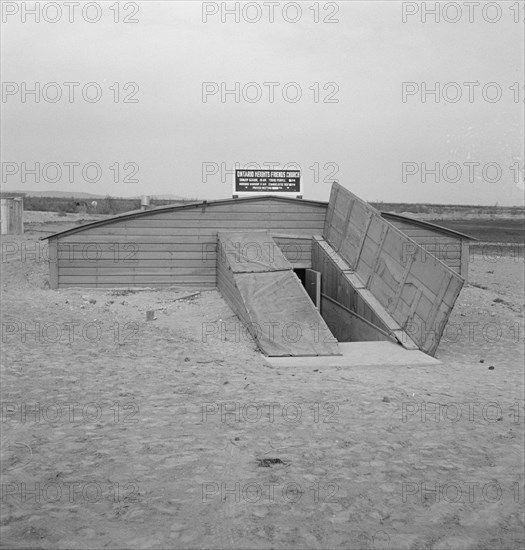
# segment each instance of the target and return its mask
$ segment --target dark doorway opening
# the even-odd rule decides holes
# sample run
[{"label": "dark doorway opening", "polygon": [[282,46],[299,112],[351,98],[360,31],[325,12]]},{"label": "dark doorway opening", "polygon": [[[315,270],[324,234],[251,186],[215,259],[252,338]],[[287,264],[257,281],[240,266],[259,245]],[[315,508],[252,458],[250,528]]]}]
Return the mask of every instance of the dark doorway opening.
[{"label": "dark doorway opening", "polygon": [[320,310],[321,299],[320,292],[320,273],[316,272],[311,269],[302,268],[298,268],[293,270],[301,282],[302,285],[305,289],[310,299],[318,310]]},{"label": "dark doorway opening", "polygon": [[301,281],[302,285],[305,286],[306,284],[306,269],[302,268],[294,268],[294,271],[295,273]]}]

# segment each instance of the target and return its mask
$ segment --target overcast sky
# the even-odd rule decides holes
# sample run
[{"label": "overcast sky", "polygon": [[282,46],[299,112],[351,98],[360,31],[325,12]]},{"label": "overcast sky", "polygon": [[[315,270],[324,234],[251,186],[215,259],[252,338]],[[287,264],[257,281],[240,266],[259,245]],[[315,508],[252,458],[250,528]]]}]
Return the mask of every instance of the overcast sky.
[{"label": "overcast sky", "polygon": [[[34,2],[3,2],[1,53],[3,87],[1,147],[4,189],[79,191],[116,196],[172,194],[193,198],[225,198],[231,196],[231,174],[221,174],[221,165],[229,171],[236,163],[297,163],[302,169],[305,199],[328,200],[331,178],[367,200],[502,205],[524,204],[524,7],[518,14],[510,8],[517,3],[500,2],[501,12],[454,3],[437,23],[431,13],[422,21],[423,4],[397,2],[300,2],[301,18],[292,2],[280,2],[270,23],[270,6],[260,3],[260,21],[252,23],[245,20],[240,2],[240,22],[231,15],[221,22],[221,3],[186,1],[94,2],[82,14],[83,1],[74,11],[61,3],[40,2],[40,21],[22,8],[34,8]],[[40,83],[39,102],[21,90]],[[237,81],[241,92],[239,103],[232,93],[221,98],[221,89],[233,90]],[[423,82],[428,89],[441,85],[440,97],[422,94]],[[442,171],[422,177],[423,163],[432,170],[438,162]],[[253,1],[244,16],[256,20],[258,13]],[[40,182],[28,170],[40,162]],[[274,103],[268,100],[273,81]],[[203,83],[209,93],[203,102]],[[62,98],[53,103],[58,89]]]}]

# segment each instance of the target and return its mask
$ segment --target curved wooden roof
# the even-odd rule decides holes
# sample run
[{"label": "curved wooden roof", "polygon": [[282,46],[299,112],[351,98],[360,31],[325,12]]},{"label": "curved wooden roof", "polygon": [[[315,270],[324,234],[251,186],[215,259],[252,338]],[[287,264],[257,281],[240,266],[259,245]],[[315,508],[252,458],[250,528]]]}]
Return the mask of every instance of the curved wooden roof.
[{"label": "curved wooden roof", "polygon": [[146,210],[138,210],[124,213],[101,220],[83,225],[56,233],[42,238],[41,240],[49,239],[73,234],[96,227],[107,225],[117,222],[143,217],[162,212],[169,212],[183,210],[211,207],[218,204],[222,205],[243,202],[255,202],[264,200],[268,200],[299,203],[313,205],[326,208],[328,203],[324,202],[270,195],[265,196],[261,196],[241,198],[218,199],[209,201],[205,200],[187,203],[162,206],[157,207]]},{"label": "curved wooden roof", "polygon": [[[157,207],[146,210],[138,210],[124,213],[59,232],[40,238],[44,240],[58,238],[68,235],[79,233],[93,228],[111,224],[117,222],[143,217],[162,212],[168,212],[191,209],[212,207],[217,204],[232,204],[240,202],[252,202],[268,200],[306,204],[327,208],[328,203],[323,201],[317,201],[270,195],[254,197],[219,199],[209,201],[205,200],[192,202],[183,204],[177,204]],[[394,219],[403,221],[458,238],[472,240],[477,240],[467,235],[432,223],[393,213],[381,212],[381,215],[386,219]]]}]

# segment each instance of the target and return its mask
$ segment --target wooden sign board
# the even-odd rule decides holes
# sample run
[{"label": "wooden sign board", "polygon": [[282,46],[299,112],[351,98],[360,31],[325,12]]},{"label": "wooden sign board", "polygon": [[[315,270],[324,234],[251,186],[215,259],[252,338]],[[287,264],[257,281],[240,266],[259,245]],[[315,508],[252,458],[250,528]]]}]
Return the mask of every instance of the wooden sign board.
[{"label": "wooden sign board", "polygon": [[233,186],[233,197],[236,198],[240,196],[244,197],[248,196],[267,195],[294,196],[292,197],[302,198],[302,183],[300,170],[284,170],[274,169],[270,170],[258,169],[236,169],[235,172]]}]

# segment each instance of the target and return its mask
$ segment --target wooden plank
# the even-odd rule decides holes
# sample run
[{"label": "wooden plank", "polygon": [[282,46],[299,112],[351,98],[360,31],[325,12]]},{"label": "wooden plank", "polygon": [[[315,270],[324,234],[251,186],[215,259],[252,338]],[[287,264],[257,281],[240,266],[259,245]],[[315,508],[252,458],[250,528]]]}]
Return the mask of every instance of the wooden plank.
[{"label": "wooden plank", "polygon": [[355,201],[350,200],[349,204],[347,208],[346,217],[344,225],[344,229],[340,236],[342,238],[341,239],[338,246],[334,247],[337,251],[341,247],[342,243],[347,237],[348,236],[349,224],[352,212],[355,202]]},{"label": "wooden plank", "polygon": [[59,273],[60,277],[85,277],[89,276],[96,277],[101,276],[116,277],[121,276],[125,277],[140,276],[149,276],[153,277],[164,276],[215,276],[216,270],[216,266],[208,267],[181,267],[167,268],[163,267],[157,268],[144,266],[140,268],[130,266],[110,268],[106,267],[101,268],[95,267],[73,268],[59,266]]},{"label": "wooden plank", "polygon": [[335,205],[337,202],[337,196],[339,192],[339,187],[335,186],[332,186],[330,195],[330,199],[328,204],[327,211],[325,217],[325,221],[323,229],[323,235],[329,242],[330,240],[331,234],[333,227]]},{"label": "wooden plank", "polygon": [[452,281],[451,276],[447,279],[443,279],[441,288],[432,305],[431,313],[425,317],[425,324],[428,332],[424,344],[425,347],[430,350],[437,346],[439,339],[436,341],[430,336],[434,333],[436,338],[438,338],[434,331],[438,330],[435,324],[439,310],[443,305],[443,299]]},{"label": "wooden plank", "polygon": [[91,256],[78,254],[65,256],[57,259],[61,265],[74,264],[79,267],[85,266],[106,265],[110,266],[123,265],[132,265],[146,264],[152,262],[166,262],[166,265],[178,265],[179,262],[188,263],[192,262],[192,265],[215,265],[217,255],[215,251],[204,254],[200,252],[139,252],[114,255],[109,252],[102,253]]},{"label": "wooden plank", "polygon": [[[354,271],[359,274],[360,278],[366,283],[370,274],[373,270],[374,264],[375,266],[377,252],[380,246],[380,240],[376,243],[371,237],[369,232],[365,237],[365,241],[360,254],[357,264]],[[370,227],[374,226],[372,221],[372,223]],[[345,258],[348,262],[351,260]],[[383,237],[384,235],[384,229],[383,231]]]},{"label": "wooden plank", "polygon": [[461,241],[461,255],[460,268],[459,272],[462,277],[468,282],[469,252],[469,241],[465,239]]},{"label": "wooden plank", "polygon": [[367,220],[366,225],[363,231],[358,249],[356,256],[352,265],[353,269],[355,270],[359,261],[367,235],[369,229],[372,221],[373,216],[374,215],[370,212],[369,211]]},{"label": "wooden plank", "polygon": [[411,266],[414,260],[414,254],[410,256],[405,267],[405,271],[404,272],[401,280],[399,283],[398,288],[395,293],[390,306],[388,309],[391,313],[395,311],[398,305],[399,301],[401,297],[402,290],[406,283],[407,278],[411,268]]},{"label": "wooden plank", "polygon": [[[376,270],[376,275],[381,270],[380,278],[384,284],[394,292],[397,292],[397,282],[400,281],[404,274],[406,262],[402,263],[393,258],[386,250],[383,250],[379,266]],[[410,270],[406,275],[405,282],[424,288],[429,295],[435,295],[439,290],[438,286],[442,278],[450,276],[451,270],[441,274],[438,272],[436,276],[430,274],[425,277],[421,276],[421,272],[418,273],[418,277],[415,276],[413,264],[418,260],[413,254],[413,259],[411,263]],[[431,270],[434,264],[430,263],[425,269]],[[386,294],[384,299],[389,299]]]},{"label": "wooden plank", "polygon": [[285,245],[277,242],[277,245],[282,253],[289,262],[294,263],[300,263],[311,264],[311,246],[304,246],[297,245],[297,246],[292,243]]},{"label": "wooden plank", "polygon": [[411,226],[401,225],[395,222],[389,222],[393,225],[402,231],[406,235],[410,237],[414,240],[420,239],[424,241],[432,242],[434,241],[447,243],[452,242],[456,242],[461,239],[448,235],[445,235],[437,231],[427,229],[415,226]]},{"label": "wooden plank", "polygon": [[188,282],[183,281],[174,283],[170,282],[157,282],[153,285],[147,282],[130,284],[117,282],[103,283],[98,282],[95,286],[92,282],[88,283],[60,283],[60,288],[89,288],[122,289],[145,288],[178,288],[180,287],[194,289],[204,289],[209,290],[216,287],[216,282],[214,280],[207,282],[196,282],[192,281]]},{"label": "wooden plank", "polygon": [[[360,296],[384,325],[388,328],[391,333],[397,335],[403,332],[403,328],[388,312],[369,290],[365,290],[359,291]],[[408,334],[404,333],[403,336],[402,341],[398,339],[406,349],[418,349],[418,346]]]},{"label": "wooden plank", "polygon": [[[448,232],[448,229],[442,226],[434,227],[426,225],[420,225],[428,223],[422,220],[400,220],[382,212],[382,216],[393,225],[398,228],[404,233],[409,236],[421,234],[433,235],[437,238],[460,240],[462,239],[461,235],[457,235]],[[427,222],[431,224],[436,222]]]},{"label": "wooden plank", "polygon": [[459,273],[459,271],[461,264],[461,260],[460,258],[456,259],[450,259],[445,256],[439,255],[440,254],[436,255],[437,260],[438,259],[442,262],[449,267],[453,267],[457,269],[454,270]]},{"label": "wooden plank", "polygon": [[291,266],[273,239],[265,232],[218,232],[218,238],[221,261],[225,261],[234,272],[264,272],[273,271],[290,270]]},{"label": "wooden plank", "polygon": [[[398,341],[385,331],[376,326],[365,318],[326,295],[322,293],[322,313],[328,317],[327,324],[339,341]],[[348,335],[343,340],[331,327],[335,325],[336,327],[340,324],[347,327],[344,332]]]},{"label": "wooden plank", "polygon": [[[130,228],[111,226],[105,226],[81,233],[77,233],[65,236],[60,238],[60,242],[79,242],[104,240],[104,236],[112,238],[105,241],[122,241],[126,240],[131,241],[136,241],[142,239],[142,242],[146,242],[157,243],[159,237],[170,236],[172,241],[177,241],[179,237],[207,237],[211,238],[216,236],[217,232],[224,231],[241,231],[250,232],[253,226],[246,222],[240,223],[231,222],[230,224],[222,226],[208,227],[191,227],[187,226],[158,228]],[[269,232],[284,231],[298,228],[292,224],[288,224],[286,228],[286,222],[282,221],[278,225],[261,223],[260,228]],[[319,233],[318,228],[314,223],[309,226],[307,221],[301,229],[304,236],[310,236]],[[185,242],[184,238],[181,242]]]},{"label": "wooden plank", "polygon": [[336,265],[342,270],[351,270],[347,263],[343,260],[339,254],[335,253],[335,251],[322,237],[316,236],[312,236],[312,248],[314,248],[314,243],[319,249],[319,250],[324,252],[323,256],[319,256],[319,260],[332,262]]},{"label": "wooden plank", "polygon": [[379,262],[376,268],[375,276],[372,278],[368,288],[385,307],[390,311],[391,304],[396,294],[399,290],[399,285],[403,278],[404,274],[403,266],[389,258],[388,255],[385,254],[380,257]]},{"label": "wooden plank", "polygon": [[[229,214],[239,212],[265,212],[269,211],[296,212],[305,212],[326,211],[328,203],[314,203],[302,200],[284,202],[271,200],[248,201],[240,200],[228,204],[222,203],[207,203],[203,213],[220,213]],[[150,210],[148,213],[167,216],[172,215],[178,215],[182,212],[196,212],[201,213],[203,210],[202,203],[184,208],[179,208],[161,207],[157,209]]]},{"label": "wooden plank", "polygon": [[277,243],[281,251],[288,261],[293,262],[291,263],[302,262],[311,263],[311,247],[305,247],[289,245],[282,245]]},{"label": "wooden plank", "polygon": [[[54,247],[49,249],[49,257],[53,259],[78,260],[92,261],[98,258],[119,261],[138,259],[170,259],[214,259],[216,252],[216,246],[212,241],[201,243],[169,243],[159,244],[126,242],[98,243],[94,241],[82,243],[64,243],[60,247],[58,252]],[[279,248],[285,255],[309,258],[311,257],[311,237],[308,237],[308,241],[284,242],[276,241]]]},{"label": "wooden plank", "polygon": [[350,226],[346,234],[346,238],[343,240],[342,244],[339,248],[339,251],[342,257],[346,258],[347,262],[352,270],[357,258],[361,235],[361,231],[354,227]]},{"label": "wooden plank", "polygon": [[220,293],[233,311],[245,324],[249,324],[249,316],[246,310],[246,306],[238,289],[233,277],[233,273],[226,262],[218,262],[217,271],[217,286]]},{"label": "wooden plank", "polygon": [[133,286],[140,283],[145,285],[154,287],[158,284],[165,283],[178,284],[184,282],[191,284],[197,284],[202,282],[207,283],[207,282],[215,284],[216,278],[215,274],[209,276],[167,275],[149,275],[145,276],[137,275],[129,275],[125,276],[121,275],[115,276],[102,275],[94,277],[92,276],[66,276],[59,274],[59,287],[63,284],[83,284],[90,285],[94,287],[102,283],[107,283],[113,285],[124,285]]},{"label": "wooden plank", "polygon": [[[232,221],[232,213],[200,213],[200,211],[191,213],[187,212],[181,212],[171,216],[160,216],[142,217],[129,220],[115,221],[113,225],[120,225],[140,227],[153,227],[176,226],[183,224],[208,224],[209,226],[223,222],[228,222]],[[322,209],[312,212],[285,212],[277,211],[247,212],[236,212],[233,218],[238,221],[277,221],[283,219],[296,222],[307,221],[324,224],[324,219],[325,213]]]},{"label": "wooden plank", "polygon": [[404,324],[405,327],[412,319],[417,308],[420,299],[423,293],[422,292],[421,288],[416,288],[416,289],[414,297],[410,306],[410,308]]},{"label": "wooden plank", "polygon": [[453,306],[457,299],[460,293],[463,286],[463,283],[457,279],[451,278],[450,284],[448,289],[443,298],[443,303],[446,304],[449,308],[453,307]]},{"label": "wooden plank", "polygon": [[461,256],[461,248],[460,243],[431,243],[425,242],[425,243],[416,241],[421,247],[432,255],[440,258],[444,258],[448,260],[459,260]]},{"label": "wooden plank", "polygon": [[443,277],[447,276],[450,270],[448,267],[446,271],[439,269],[438,259],[427,255],[427,259],[423,262],[418,258],[412,263],[409,280],[420,286],[424,286],[428,289],[435,295],[438,293],[441,287]]},{"label": "wooden plank", "polygon": [[114,262],[110,261],[82,262],[68,262],[62,261],[58,262],[59,267],[61,274],[65,269],[79,272],[85,269],[87,273],[95,269],[101,271],[115,272],[138,271],[154,271],[164,270],[168,271],[193,270],[216,270],[216,262],[203,262],[196,260],[179,260],[175,261],[162,259],[164,260],[144,260],[133,262]]},{"label": "wooden plank", "polygon": [[[188,223],[181,223],[177,225],[157,227],[138,227],[134,225],[115,224],[98,227],[84,233],[90,235],[93,239],[93,235],[124,235],[128,237],[151,235],[192,235],[196,233],[200,235],[205,234],[212,235],[222,231],[240,231],[251,232],[255,220],[251,223],[247,221],[228,220],[224,220],[224,222],[210,223],[209,224],[196,222]],[[319,232],[319,224],[314,221],[305,220],[298,222],[286,220],[280,220],[277,222],[265,221],[257,222],[258,228],[270,230],[299,229],[312,232]]]},{"label": "wooden plank", "polygon": [[372,219],[367,235],[371,242],[378,245],[380,243],[384,230],[385,225],[382,219],[379,215],[375,214]]},{"label": "wooden plank", "polygon": [[273,239],[277,244],[281,250],[299,250],[306,251],[311,254],[311,237],[307,237],[306,239],[301,241],[299,240],[295,240]]},{"label": "wooden plank", "polygon": [[[57,289],[59,285],[59,281],[58,276],[59,273],[58,268],[58,258],[54,262],[51,258],[48,262],[49,268],[49,284],[51,289]],[[55,241],[50,241],[49,244],[53,246],[56,251],[56,246]],[[49,257],[52,258],[52,256]]]},{"label": "wooden plank", "polygon": [[[431,337],[431,334],[428,334],[426,344],[428,348],[427,354],[434,355],[437,349],[445,327],[445,325],[440,325],[437,321],[433,328],[433,331],[436,337]],[[447,317],[447,307],[445,304],[441,304],[437,315],[437,319]]]},{"label": "wooden plank", "polygon": [[161,235],[154,235],[136,236],[122,235],[118,236],[112,235],[92,235],[87,232],[69,235],[59,238],[59,244],[63,247],[74,244],[82,245],[86,243],[103,243],[108,245],[117,243],[123,245],[130,243],[141,245],[152,244],[150,245],[171,244],[214,244],[216,240],[216,234],[208,233],[200,234],[194,231],[186,235],[169,236]]},{"label": "wooden plank", "polygon": [[266,216],[264,218],[252,214],[248,214],[242,218],[236,216],[232,219],[227,219],[215,220],[206,218],[185,220],[181,219],[158,221],[146,219],[140,220],[134,220],[127,222],[121,222],[93,227],[86,230],[103,234],[103,230],[109,228],[118,228],[133,229],[139,232],[144,229],[173,228],[195,228],[197,227],[228,231],[231,226],[233,231],[238,227],[249,227],[252,231],[255,223],[266,229],[282,225],[292,232],[296,228],[300,230],[311,227],[319,231],[322,226],[323,220],[321,215],[314,218],[295,218],[282,214],[274,217]]},{"label": "wooden plank", "polygon": [[[94,250],[115,255],[124,255],[129,252],[152,252],[157,251],[169,253],[181,253],[190,252],[204,253],[216,250],[216,235],[210,237],[210,241],[204,242],[193,239],[191,241],[179,242],[170,239],[166,242],[136,242],[124,239],[102,240],[96,240],[92,239],[79,242],[71,241],[64,242],[60,239],[58,249],[64,254],[87,253]],[[53,244],[53,250],[49,255],[55,257],[57,248]]]},{"label": "wooden plank", "polygon": [[277,241],[282,240],[288,241],[286,240],[295,241],[297,240],[302,241],[306,241],[311,242],[311,235],[307,235],[303,233],[277,233],[273,231],[269,231],[270,235]]},{"label": "wooden plank", "polygon": [[404,233],[408,234],[409,231],[414,230],[420,230],[425,231],[425,229],[423,229],[408,222],[395,219],[394,219],[387,217],[386,219],[393,225],[398,228],[402,230]]},{"label": "wooden plank", "polygon": [[[204,214],[213,214],[217,213],[232,214],[246,212],[314,212],[319,211],[326,212],[328,205],[327,203],[314,203],[301,200],[291,201],[282,201],[270,199],[251,201],[238,200],[227,203],[206,203],[204,210]],[[203,209],[203,203],[197,203],[194,205],[190,205],[180,209],[179,208],[171,209],[168,207],[148,211],[145,216],[150,217],[151,215],[168,217],[172,216],[189,215],[192,213],[201,213]]]},{"label": "wooden plank", "polygon": [[299,261],[296,262],[292,260],[288,259],[288,260],[292,265],[294,269],[310,269],[312,266],[311,262]]},{"label": "wooden plank", "polygon": [[370,283],[372,278],[376,273],[379,263],[381,255],[382,250],[390,228],[387,226],[385,226],[385,229],[382,234],[379,246],[376,251],[373,262],[373,266],[371,270],[368,275],[365,285],[366,288],[370,288]]},{"label": "wooden plank", "polygon": [[[152,235],[134,235],[132,236],[124,234],[118,236],[114,235],[94,235],[83,233],[68,235],[60,238],[60,245],[65,246],[69,243],[103,243],[110,244],[119,243],[123,245],[127,243],[134,243],[140,245],[150,244],[154,245],[165,244],[215,244],[217,232],[212,232],[188,231],[188,234],[171,235],[167,236],[162,234]],[[305,230],[304,235],[310,237],[319,233]]]},{"label": "wooden plank", "polygon": [[382,305],[368,289],[358,291],[360,295],[366,303],[374,312],[378,316],[381,321],[388,329],[392,330],[396,330],[401,328],[398,322],[397,323],[388,312]]}]

